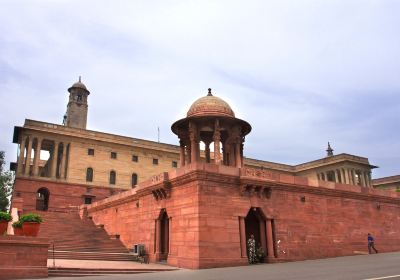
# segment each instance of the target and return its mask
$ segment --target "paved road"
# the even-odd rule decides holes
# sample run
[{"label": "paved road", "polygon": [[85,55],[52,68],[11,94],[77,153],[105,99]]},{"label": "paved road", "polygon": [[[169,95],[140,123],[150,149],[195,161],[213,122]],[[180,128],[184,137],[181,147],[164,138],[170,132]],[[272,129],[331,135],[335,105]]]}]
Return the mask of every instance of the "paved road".
[{"label": "paved road", "polygon": [[109,280],[160,280],[181,280],[185,279],[196,280],[278,280],[307,280],[311,279],[326,280],[378,280],[382,279],[395,280],[400,280],[400,252],[396,253],[391,253],[345,257],[317,260],[275,264],[266,264],[240,267],[197,270],[183,270],[168,272],[159,272],[147,274],[126,275],[93,276],[81,278],[70,278],[68,277],[56,278],[58,280],[75,279],[90,280],[94,279]]}]

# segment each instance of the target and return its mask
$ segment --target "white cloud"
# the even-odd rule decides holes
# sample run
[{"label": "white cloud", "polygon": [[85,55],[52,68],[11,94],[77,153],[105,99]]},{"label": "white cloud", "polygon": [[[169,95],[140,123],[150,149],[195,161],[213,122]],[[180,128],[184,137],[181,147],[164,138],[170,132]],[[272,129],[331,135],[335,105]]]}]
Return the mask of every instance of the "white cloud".
[{"label": "white cloud", "polygon": [[399,150],[397,125],[399,104],[400,40],[398,33],[400,4],[395,1],[303,1],[35,1],[3,1],[0,13],[0,98],[4,101],[0,105],[1,118],[0,123],[1,134],[10,136],[0,140],[1,147],[7,151],[9,161],[15,157],[15,147],[10,143],[13,125],[22,125],[24,117],[59,123],[65,111],[68,88],[81,74],[91,93],[89,100],[89,128],[114,133],[156,140],[158,125],[161,130],[161,141],[178,143],[169,128],[173,121],[184,116],[191,102],[206,94],[207,87],[212,87],[214,93],[228,101],[238,116],[250,122],[254,129],[245,142],[247,156],[287,163],[297,163],[323,156],[326,142],[331,140],[337,152],[345,152],[368,156],[373,163],[382,167],[375,175],[388,175],[398,172]]}]

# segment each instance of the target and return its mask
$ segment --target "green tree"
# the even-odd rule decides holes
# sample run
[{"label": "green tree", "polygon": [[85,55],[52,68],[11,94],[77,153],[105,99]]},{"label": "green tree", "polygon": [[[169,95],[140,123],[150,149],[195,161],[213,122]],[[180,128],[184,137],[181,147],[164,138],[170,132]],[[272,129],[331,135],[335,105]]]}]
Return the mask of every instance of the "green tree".
[{"label": "green tree", "polygon": [[0,151],[0,211],[7,211],[9,204],[9,198],[11,194],[12,190],[13,180],[13,176],[11,172],[4,169],[5,163],[5,153],[4,151]]}]

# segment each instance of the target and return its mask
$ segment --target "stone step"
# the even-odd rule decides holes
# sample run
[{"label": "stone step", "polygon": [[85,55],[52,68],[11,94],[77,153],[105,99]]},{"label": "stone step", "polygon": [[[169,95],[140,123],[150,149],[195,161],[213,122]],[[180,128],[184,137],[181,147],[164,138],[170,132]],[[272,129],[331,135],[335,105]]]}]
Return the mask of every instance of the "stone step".
[{"label": "stone step", "polygon": [[86,268],[49,268],[48,273],[49,277],[76,277],[91,276],[95,275],[97,276],[115,274],[130,274],[149,273],[163,271],[173,271],[178,269],[150,269],[146,268],[128,269],[124,268],[118,269],[108,269]]}]

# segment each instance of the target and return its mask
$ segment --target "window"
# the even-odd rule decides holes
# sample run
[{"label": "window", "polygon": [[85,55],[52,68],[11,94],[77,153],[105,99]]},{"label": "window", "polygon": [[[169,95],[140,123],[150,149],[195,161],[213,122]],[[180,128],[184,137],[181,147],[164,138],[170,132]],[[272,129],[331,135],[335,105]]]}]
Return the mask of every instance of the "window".
[{"label": "window", "polygon": [[131,186],[134,187],[137,185],[138,181],[138,177],[136,173],[133,173],[132,175]]},{"label": "window", "polygon": [[90,197],[85,197],[85,204],[92,204],[92,198]]},{"label": "window", "polygon": [[117,153],[115,152],[111,152],[111,155],[110,155],[112,159],[116,159],[117,157]]},{"label": "window", "polygon": [[82,101],[82,95],[78,95],[77,97],[77,101]]},{"label": "window", "polygon": [[134,162],[138,162],[138,156],[136,155],[132,155],[132,161]]},{"label": "window", "polygon": [[94,149],[90,148],[88,150],[88,155],[92,155],[93,157],[94,153]]},{"label": "window", "polygon": [[86,177],[86,181],[88,182],[92,182],[93,180],[93,169],[91,168],[87,168]]},{"label": "window", "polygon": [[177,162],[176,161],[172,161],[172,166],[173,168],[177,168]]},{"label": "window", "polygon": [[109,183],[113,185],[117,184],[116,183],[116,172],[114,171],[110,171]]},{"label": "window", "polygon": [[157,158],[153,158],[153,165],[158,165],[158,159]]}]

